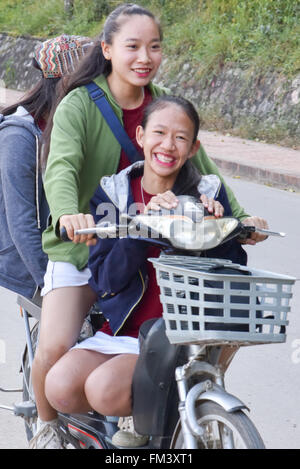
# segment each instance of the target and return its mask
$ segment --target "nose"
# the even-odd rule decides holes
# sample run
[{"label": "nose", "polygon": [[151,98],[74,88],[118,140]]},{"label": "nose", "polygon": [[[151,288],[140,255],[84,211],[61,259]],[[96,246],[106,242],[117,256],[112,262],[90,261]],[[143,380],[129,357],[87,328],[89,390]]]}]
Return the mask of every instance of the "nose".
[{"label": "nose", "polygon": [[173,136],[170,134],[166,134],[163,139],[162,144],[162,148],[169,151],[174,150],[175,146],[175,144]]},{"label": "nose", "polygon": [[151,61],[147,47],[141,47],[139,51],[139,54],[138,61],[142,63],[149,63]]}]

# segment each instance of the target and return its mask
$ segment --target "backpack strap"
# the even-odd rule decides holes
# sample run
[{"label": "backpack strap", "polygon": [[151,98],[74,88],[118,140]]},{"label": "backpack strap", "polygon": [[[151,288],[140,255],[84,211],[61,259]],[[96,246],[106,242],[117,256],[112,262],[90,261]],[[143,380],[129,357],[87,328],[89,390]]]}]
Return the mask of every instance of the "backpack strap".
[{"label": "backpack strap", "polygon": [[107,100],[103,91],[96,83],[92,81],[89,84],[85,85],[89,93],[90,98],[94,101],[107,123],[114,135],[127,155],[131,163],[135,163],[135,162],[143,159],[141,154],[138,151],[130,139],[124,128]]}]

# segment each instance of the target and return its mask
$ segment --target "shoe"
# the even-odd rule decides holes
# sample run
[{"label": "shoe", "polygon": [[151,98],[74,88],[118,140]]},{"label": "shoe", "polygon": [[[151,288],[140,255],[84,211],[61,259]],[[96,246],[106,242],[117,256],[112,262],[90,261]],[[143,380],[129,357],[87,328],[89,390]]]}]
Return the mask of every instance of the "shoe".
[{"label": "shoe", "polygon": [[120,417],[118,424],[120,430],[115,433],[112,438],[112,443],[116,446],[131,448],[144,446],[148,442],[149,438],[147,435],[141,435],[137,433],[134,429],[133,418],[132,416],[128,417]]},{"label": "shoe", "polygon": [[58,431],[57,425],[53,424],[45,423],[41,427],[30,441],[29,445],[29,449],[64,449],[63,443]]}]

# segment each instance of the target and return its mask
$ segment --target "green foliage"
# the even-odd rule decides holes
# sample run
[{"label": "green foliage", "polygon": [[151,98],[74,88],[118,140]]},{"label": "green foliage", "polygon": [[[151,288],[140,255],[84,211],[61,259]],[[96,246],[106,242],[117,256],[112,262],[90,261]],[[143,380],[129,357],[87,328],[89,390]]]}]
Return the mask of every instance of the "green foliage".
[{"label": "green foliage", "polygon": [[[208,70],[215,69],[229,62],[234,62],[243,67],[257,67],[262,70],[268,68],[279,69],[288,75],[300,70],[300,3],[296,0],[200,0],[193,16],[189,15],[181,16],[179,21],[174,21],[169,32],[168,53],[183,54],[188,47],[188,54],[194,63],[198,62],[201,70],[207,74]],[[185,3],[188,9],[192,1],[182,2],[182,9]]]},{"label": "green foliage", "polygon": [[[261,70],[273,68],[290,76],[300,70],[300,0],[136,0],[142,5],[148,8],[159,16],[163,25],[165,34],[165,53],[173,59],[178,68],[183,62],[191,62],[198,65],[199,74],[213,72],[229,62],[234,62],[243,67],[255,67]],[[74,11],[72,17],[68,18],[64,11],[64,0],[19,0],[0,0],[0,31],[16,35],[32,35],[40,37],[49,37],[63,33],[96,36],[101,30],[101,26],[107,14],[121,2],[117,0],[74,0]]]}]

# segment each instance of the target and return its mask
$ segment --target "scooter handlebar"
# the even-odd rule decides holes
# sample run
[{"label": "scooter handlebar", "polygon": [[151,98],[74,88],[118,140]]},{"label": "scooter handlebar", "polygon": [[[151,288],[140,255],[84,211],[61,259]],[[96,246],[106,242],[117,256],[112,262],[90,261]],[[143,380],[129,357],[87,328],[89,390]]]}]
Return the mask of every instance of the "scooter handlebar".
[{"label": "scooter handlebar", "polygon": [[240,239],[245,239],[250,237],[252,233],[256,232],[264,235],[269,236],[286,237],[286,233],[281,232],[277,232],[266,229],[258,228],[254,226],[246,225],[242,225],[242,231],[239,236]]}]

